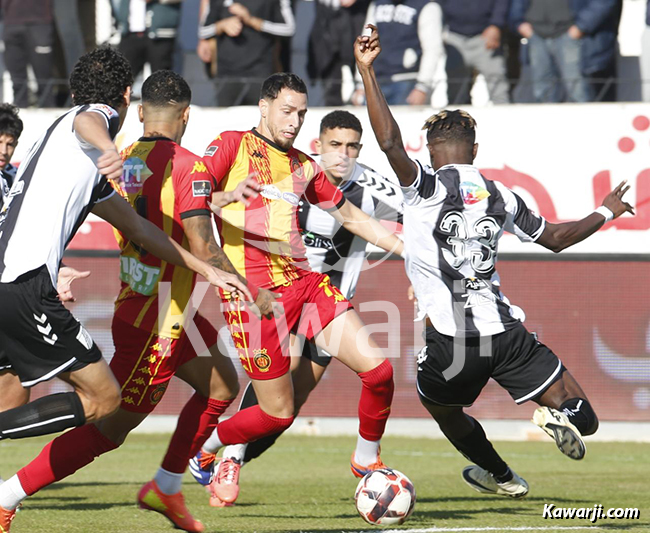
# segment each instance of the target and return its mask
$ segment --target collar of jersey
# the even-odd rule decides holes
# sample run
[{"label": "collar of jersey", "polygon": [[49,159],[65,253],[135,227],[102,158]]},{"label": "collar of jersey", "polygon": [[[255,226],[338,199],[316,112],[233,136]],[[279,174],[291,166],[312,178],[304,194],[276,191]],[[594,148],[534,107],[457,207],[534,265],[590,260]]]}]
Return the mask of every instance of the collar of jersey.
[{"label": "collar of jersey", "polygon": [[167,137],[163,136],[156,136],[152,137],[140,137],[137,142],[146,142],[165,141],[174,142],[173,140]]},{"label": "collar of jersey", "polygon": [[439,168],[436,172],[437,173],[444,169],[450,168],[461,167],[465,167],[469,168],[474,169],[478,172],[479,172],[479,168],[474,165],[468,164],[455,164],[451,163],[453,164],[448,164],[444,166]]},{"label": "collar of jersey", "polygon": [[253,134],[277,150],[283,153],[287,153],[289,149],[285,149],[281,147],[271,140],[259,133],[255,127],[253,127],[251,131]]}]

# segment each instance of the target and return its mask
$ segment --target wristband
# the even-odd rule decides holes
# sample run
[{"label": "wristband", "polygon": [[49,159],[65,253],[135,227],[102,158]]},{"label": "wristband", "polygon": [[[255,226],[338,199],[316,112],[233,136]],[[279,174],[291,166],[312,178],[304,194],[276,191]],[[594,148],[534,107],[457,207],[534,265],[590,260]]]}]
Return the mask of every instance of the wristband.
[{"label": "wristband", "polygon": [[596,209],[595,212],[605,217],[605,223],[610,221],[614,219],[614,214],[610,209],[603,205],[602,205]]}]

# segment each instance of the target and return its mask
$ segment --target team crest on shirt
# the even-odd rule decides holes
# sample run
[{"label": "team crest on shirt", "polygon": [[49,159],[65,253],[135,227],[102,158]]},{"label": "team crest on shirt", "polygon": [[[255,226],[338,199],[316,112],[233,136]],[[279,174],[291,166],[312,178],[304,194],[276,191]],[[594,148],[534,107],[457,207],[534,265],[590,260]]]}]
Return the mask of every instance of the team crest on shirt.
[{"label": "team crest on shirt", "polygon": [[146,179],[153,174],[144,161],[138,157],[129,157],[123,164],[123,177],[124,187],[128,195],[129,194],[137,194],[142,188]]},{"label": "team crest on shirt", "polygon": [[161,400],[167,388],[168,382],[164,382],[166,383],[159,384],[152,392],[150,396],[150,401],[151,405],[157,405]]},{"label": "team crest on shirt", "polygon": [[296,155],[289,156],[292,174],[294,174],[300,179],[304,179],[304,172],[302,164]]},{"label": "team crest on shirt", "polygon": [[489,197],[490,193],[485,189],[478,185],[472,182],[462,182],[460,185],[460,190],[462,198],[464,204],[469,204],[469,205],[477,203]]},{"label": "team crest on shirt", "polygon": [[267,352],[267,349],[253,349],[253,361],[255,365],[259,371],[264,373],[269,371],[271,364],[271,359]]}]

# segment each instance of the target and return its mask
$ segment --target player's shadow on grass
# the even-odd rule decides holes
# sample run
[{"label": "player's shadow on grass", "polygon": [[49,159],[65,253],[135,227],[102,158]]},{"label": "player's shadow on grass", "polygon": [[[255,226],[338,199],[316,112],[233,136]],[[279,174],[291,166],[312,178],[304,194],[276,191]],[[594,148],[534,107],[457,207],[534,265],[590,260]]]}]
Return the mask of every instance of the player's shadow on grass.
[{"label": "player's shadow on grass", "polygon": [[[45,503],[30,503],[29,507],[24,508],[27,511],[32,510],[63,510],[67,511],[71,510],[76,511],[100,511],[122,507],[136,507],[133,501],[113,502],[91,502],[83,503],[79,502],[80,498],[56,498],[57,504],[49,505]],[[73,501],[77,501],[79,503],[70,503]]]},{"label": "player's shadow on grass", "polygon": [[[478,494],[474,496],[460,497],[443,497],[439,498],[435,497],[417,497],[416,504],[435,503],[469,502],[486,501],[493,501],[497,502],[510,501],[522,503],[531,503],[540,504],[549,503],[550,499],[549,497],[527,497],[519,500],[513,499],[506,500],[500,496],[498,500],[493,496],[488,495],[482,496]],[[559,502],[564,503],[586,503],[590,506],[593,505],[593,501],[589,500],[582,500],[571,498],[563,498],[553,497],[552,499],[553,503]]]}]

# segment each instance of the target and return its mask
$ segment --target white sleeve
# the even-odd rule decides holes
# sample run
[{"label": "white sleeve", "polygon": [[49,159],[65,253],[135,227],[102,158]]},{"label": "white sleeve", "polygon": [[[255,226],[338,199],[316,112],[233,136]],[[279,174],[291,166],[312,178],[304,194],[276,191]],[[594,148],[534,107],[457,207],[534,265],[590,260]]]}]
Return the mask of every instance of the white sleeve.
[{"label": "white sleeve", "polygon": [[436,191],[437,178],[433,170],[429,166],[423,167],[419,161],[415,160],[418,171],[415,180],[408,186],[402,186],[401,188],[404,198],[404,204],[410,206],[417,205],[423,201],[433,196]]},{"label": "white sleeve", "polygon": [[438,64],[443,54],[442,29],[442,10],[439,4],[432,1],[423,8],[418,19],[418,35],[422,49],[422,55],[416,84],[415,88],[429,95],[433,91],[435,73]]},{"label": "white sleeve", "polygon": [[544,218],[528,208],[522,198],[499,182],[495,182],[496,185],[503,197],[505,205],[506,219],[504,226],[505,230],[517,236],[521,242],[534,242],[540,237],[544,230],[546,222]]},{"label": "white sleeve", "polygon": [[279,0],[280,11],[283,21],[284,22],[274,22],[263,20],[261,27],[261,32],[282,37],[292,37],[295,33],[296,26],[290,0]]}]

